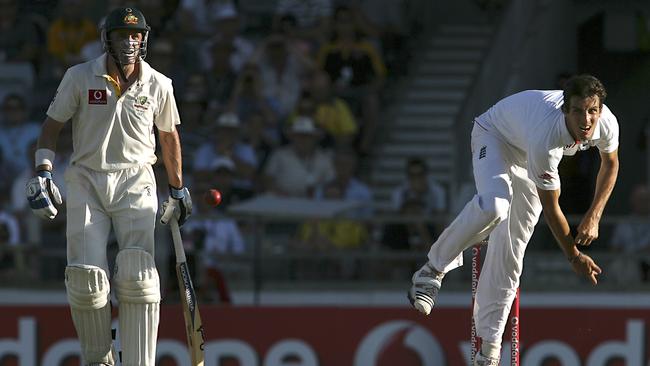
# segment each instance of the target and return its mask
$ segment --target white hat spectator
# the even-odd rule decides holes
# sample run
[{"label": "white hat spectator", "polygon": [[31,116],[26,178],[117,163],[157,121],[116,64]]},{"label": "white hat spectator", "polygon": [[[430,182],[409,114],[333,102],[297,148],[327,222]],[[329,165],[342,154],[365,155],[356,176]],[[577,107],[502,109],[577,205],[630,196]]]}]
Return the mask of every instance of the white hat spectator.
[{"label": "white hat spectator", "polygon": [[308,117],[300,116],[302,117],[297,117],[291,125],[290,132],[294,133],[305,134],[315,134],[319,131],[316,127],[312,118]]},{"label": "white hat spectator", "polygon": [[235,6],[231,3],[226,3],[228,4],[220,5],[218,9],[216,15],[216,20],[231,19],[239,17],[236,9]]},{"label": "white hat spectator", "polygon": [[236,167],[234,162],[233,161],[233,160],[227,157],[216,157],[210,166],[211,170],[216,171],[221,169],[225,169],[231,171],[231,172],[235,171]]},{"label": "white hat spectator", "polygon": [[240,127],[240,123],[239,118],[237,114],[228,112],[228,113],[221,114],[217,120],[217,126],[222,127],[238,128]]}]

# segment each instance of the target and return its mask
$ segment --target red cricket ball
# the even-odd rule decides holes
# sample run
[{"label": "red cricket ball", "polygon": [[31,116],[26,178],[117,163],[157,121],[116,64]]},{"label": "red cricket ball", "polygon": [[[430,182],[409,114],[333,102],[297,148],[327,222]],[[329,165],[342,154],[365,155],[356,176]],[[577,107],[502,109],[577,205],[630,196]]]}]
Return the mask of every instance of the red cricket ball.
[{"label": "red cricket ball", "polygon": [[210,206],[214,207],[219,205],[220,204],[222,200],[222,196],[220,191],[216,189],[209,189],[204,195],[204,202]]}]

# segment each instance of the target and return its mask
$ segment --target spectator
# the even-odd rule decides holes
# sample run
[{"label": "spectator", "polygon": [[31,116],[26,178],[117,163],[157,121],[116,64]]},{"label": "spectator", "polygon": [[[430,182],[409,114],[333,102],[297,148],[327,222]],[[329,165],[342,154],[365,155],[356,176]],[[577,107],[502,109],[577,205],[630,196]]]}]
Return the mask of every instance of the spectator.
[{"label": "spectator", "polygon": [[288,116],[294,109],[302,89],[303,79],[313,68],[314,66],[312,61],[303,57],[298,51],[290,48],[285,38],[277,33],[267,38],[259,48],[254,58],[259,67],[263,95],[277,103],[278,108],[281,118]]},{"label": "spectator", "polygon": [[193,247],[201,255],[196,258],[201,260],[199,267],[200,279],[197,291],[204,300],[212,301],[214,297],[213,286],[218,296],[218,301],[225,304],[231,304],[231,297],[218,257],[222,255],[239,255],[245,253],[245,243],[236,221],[224,215],[224,211],[228,205],[241,198],[231,184],[235,167],[235,163],[228,158],[221,157],[214,160],[209,170],[201,170],[194,173],[194,187],[197,192],[205,192],[212,187],[221,190],[223,203],[215,208],[207,205],[203,200],[197,200],[195,208],[199,218],[187,222],[183,227],[184,237],[193,243]]},{"label": "spectator", "polygon": [[[22,236],[27,243],[33,244],[40,243],[41,239],[41,228],[43,221],[33,215],[25,197],[25,186],[27,182],[33,175],[33,167],[31,164],[17,174],[5,177],[6,181],[11,185],[10,190],[10,202],[7,203],[9,211],[18,219]],[[24,155],[29,160],[33,159],[36,149],[37,139],[32,141]]]},{"label": "spectator", "polygon": [[232,0],[180,0],[177,17],[181,32],[188,37],[201,38],[208,37],[214,35],[217,30],[217,26],[220,14],[225,10],[233,6]]},{"label": "spectator", "polygon": [[0,0],[0,62],[30,62],[34,67],[38,67],[38,48],[39,46],[37,29],[33,22],[26,21],[26,17],[19,13],[19,0]]},{"label": "spectator", "polygon": [[308,118],[298,118],[289,128],[287,135],[289,141],[288,145],[273,151],[264,169],[264,179],[266,191],[283,196],[306,197],[311,197],[316,186],[332,179],[335,176],[332,157],[318,146],[320,135],[312,120]]},{"label": "spectator", "polygon": [[[324,219],[318,219],[310,220],[301,226],[299,235],[301,246],[304,247],[321,250],[344,249],[359,249],[367,242],[368,236],[368,231],[365,224],[354,219],[343,217],[342,218]],[[345,199],[343,191],[336,181],[333,181],[324,185],[322,189],[322,199],[329,200],[336,200],[340,201]]]},{"label": "spectator", "polygon": [[[316,111],[316,103],[310,90],[308,89],[303,89],[301,93],[293,113],[288,122],[292,123],[295,118],[304,117],[315,119]],[[316,126],[320,128],[315,120]]]},{"label": "spectator", "polygon": [[[19,221],[21,236],[26,243],[39,246],[45,250],[65,251],[66,243],[66,224],[65,215],[66,205],[56,206],[60,214],[53,220],[44,220],[33,214],[25,197],[25,186],[34,173],[34,166],[30,163],[21,170],[12,181],[11,190],[11,212]],[[66,257],[45,257],[41,260],[30,257],[28,259],[32,265],[36,265],[35,272],[46,280],[56,278],[66,267]],[[70,158],[72,154],[72,125],[67,123],[59,135],[57,146],[57,153],[54,160],[54,166],[69,166]],[[31,162],[35,155],[37,140],[33,139],[25,151],[25,158]],[[64,203],[67,199],[66,179],[61,179],[57,184]]]},{"label": "spectator", "polygon": [[281,140],[281,132],[279,127],[280,107],[273,98],[264,95],[263,87],[259,72],[259,67],[253,63],[248,63],[242,70],[238,78],[229,104],[229,108],[235,111],[241,120],[245,122],[249,120],[251,115],[256,114],[260,115],[263,121],[264,131],[268,138],[275,141],[274,145]]},{"label": "spectator", "polygon": [[253,190],[253,180],[255,176],[257,164],[257,159],[254,151],[252,147],[242,139],[241,132],[241,125],[239,119],[235,113],[224,113],[217,119],[217,127],[213,133],[212,141],[203,143],[198,149],[195,154],[193,169],[209,169],[216,158],[223,157],[229,157],[235,164],[236,169],[235,174],[234,186],[242,189]]},{"label": "spectator", "polygon": [[408,198],[419,198],[425,207],[423,213],[428,215],[445,213],[447,210],[447,197],[445,189],[436,181],[430,177],[427,164],[423,159],[416,157],[412,157],[407,161],[406,170],[407,179],[405,183],[395,188],[392,194],[392,201],[394,209],[397,211],[401,210],[405,200]]},{"label": "spectator", "polygon": [[337,187],[341,194],[341,199],[357,203],[361,206],[352,212],[352,217],[359,219],[371,217],[373,210],[372,203],[372,194],[369,186],[357,178],[357,168],[358,158],[356,154],[353,150],[346,148],[337,149],[333,159],[335,172],[335,177],[324,185],[319,185],[316,190],[314,197],[317,199],[324,199],[327,188]]},{"label": "spectator", "polygon": [[[201,128],[210,128],[208,121],[204,115],[207,110],[209,100],[208,83],[204,74],[200,72],[194,72],[189,75],[185,81],[182,89],[179,89],[179,94],[183,95],[182,100],[186,100],[190,104],[200,104],[191,106],[201,108],[190,108],[191,110],[186,111],[189,122],[196,125],[192,127],[204,126]],[[209,120],[209,122],[213,122],[214,120]]]},{"label": "spectator", "polygon": [[63,0],[58,3],[57,10],[58,16],[53,20],[48,30],[47,43],[48,54],[53,57],[56,77],[60,77],[66,69],[73,65],[83,61],[82,49],[86,45],[94,41],[99,37],[95,23],[85,14],[85,2],[80,0]]},{"label": "spectator", "polygon": [[301,33],[295,16],[291,14],[285,14],[280,16],[274,25],[273,31],[283,36],[286,40],[290,48],[295,50],[304,57],[309,58],[314,58],[317,48],[315,44],[311,42],[305,35]]},{"label": "spectator", "polygon": [[[311,219],[301,225],[298,230],[298,239],[296,245],[298,250],[318,251],[329,252],[336,251],[357,250],[361,249],[366,245],[369,236],[367,226],[356,219],[343,216],[334,218],[320,219]],[[316,267],[319,271],[319,278],[326,276],[336,276],[346,278],[354,278],[359,276],[359,260],[353,257],[342,256],[331,258],[320,258],[314,263],[304,262],[296,263],[292,266],[304,275],[313,272]],[[324,185],[321,199],[339,201],[345,200],[344,193],[334,181]]]},{"label": "spectator", "polygon": [[[637,184],[631,192],[629,199],[629,206],[631,209],[629,220],[620,222],[615,226],[613,234],[609,241],[609,245],[612,250],[623,255],[617,262],[615,266],[620,267],[618,271],[611,271],[612,273],[623,274],[617,279],[623,282],[640,279],[644,282],[650,281],[650,262],[644,254],[650,252],[650,191],[646,184]],[[625,273],[632,278],[626,277]]]},{"label": "spectator", "polygon": [[179,67],[174,50],[175,48],[173,41],[171,39],[159,37],[147,48],[147,54],[151,60],[150,64],[157,70],[158,70],[165,75],[168,75],[171,79],[175,81],[179,80],[179,75],[181,67]]},{"label": "spectator", "polygon": [[7,211],[0,208],[0,278],[10,275],[17,269],[16,253],[15,249],[21,244],[20,230],[17,218]]},{"label": "spectator", "polygon": [[[40,133],[40,124],[30,119],[29,110],[25,100],[20,94],[7,94],[2,103],[2,108],[0,116],[0,125],[2,129],[0,136],[0,161],[2,166],[3,174],[7,174],[11,177],[15,177],[27,168],[32,168],[32,156],[28,157],[27,153],[30,145],[37,139]],[[11,180],[5,180],[0,183],[0,187],[6,188],[11,184]]]},{"label": "spectator", "polygon": [[237,72],[231,67],[230,58],[234,51],[234,47],[230,43],[222,41],[214,41],[211,46],[211,68],[206,71],[205,78],[207,81],[207,91],[209,99],[208,106],[208,112],[211,117],[220,115],[225,112],[234,90],[237,79]]},{"label": "spectator", "polygon": [[390,223],[385,225],[382,236],[382,245],[393,250],[418,250],[426,247],[432,243],[435,238],[436,230],[434,225],[425,223],[422,218],[427,216],[425,201],[418,195],[413,192],[408,192],[404,198],[398,211],[401,217],[408,217],[414,220],[407,223]]},{"label": "spectator", "polygon": [[318,65],[328,73],[335,86],[336,94],[347,100],[359,111],[362,118],[361,134],[358,148],[364,153],[368,153],[373,143],[379,116],[380,94],[386,74],[386,68],[378,52],[373,45],[362,36],[355,22],[353,14],[349,8],[342,6],[337,8],[334,17],[332,40],[321,47],[318,57]]},{"label": "spectator", "polygon": [[217,157],[210,166],[207,177],[209,178],[210,186],[206,188],[206,190],[212,188],[219,190],[221,192],[222,202],[215,208],[220,212],[225,213],[231,205],[248,199],[253,196],[253,192],[248,189],[243,189],[238,187],[234,184],[236,176],[236,165],[234,161],[227,157]]},{"label": "spectator", "polygon": [[229,59],[230,67],[238,74],[254,53],[254,45],[241,34],[241,25],[240,18],[234,5],[229,4],[221,7],[217,14],[216,33],[201,46],[200,55],[204,69],[210,69],[212,61],[209,50],[215,42],[221,42],[231,45],[233,50]]},{"label": "spectator", "polygon": [[358,133],[358,125],[346,101],[336,96],[333,92],[329,75],[325,72],[319,71],[314,74],[310,87],[313,98],[316,104],[315,111],[315,118],[317,125],[327,133],[331,138],[335,146],[351,146]]},{"label": "spectator", "polygon": [[[315,120],[316,106],[315,100],[314,100],[310,91],[306,89],[303,89],[292,113],[287,119],[286,122],[289,125],[293,123],[296,119],[301,118],[308,118],[314,121],[318,127],[317,121]],[[324,132],[320,139],[320,145],[324,147],[331,147],[333,144],[329,135]],[[320,133],[325,131],[319,128]]]},{"label": "spectator", "polygon": [[[268,126],[267,120],[263,114],[259,112],[255,112],[248,114],[247,120],[245,120],[244,125],[245,130],[244,137],[245,141],[253,148],[258,161],[256,172],[261,173],[264,166],[273,149],[279,145],[279,137],[276,129]],[[262,190],[259,186],[255,191]]]},{"label": "spectator", "polygon": [[410,58],[410,54],[408,48],[408,28],[406,18],[407,1],[402,0],[356,0],[352,1],[340,2],[348,5],[355,16],[355,20],[361,30],[370,37],[377,40],[377,48],[381,51],[389,72],[399,75],[405,73]]},{"label": "spectator", "polygon": [[280,28],[279,24],[282,18],[286,18],[286,16],[291,16],[296,20],[298,35],[303,38],[310,40],[313,44],[319,44],[324,41],[329,25],[329,20],[332,14],[332,5],[331,0],[281,0],[276,4],[274,19],[274,29]]},{"label": "spectator", "polygon": [[175,17],[178,6],[179,0],[137,0],[137,7],[145,14],[147,14],[147,22],[151,27],[151,28],[156,30],[156,37],[172,37],[178,28],[177,21]]}]

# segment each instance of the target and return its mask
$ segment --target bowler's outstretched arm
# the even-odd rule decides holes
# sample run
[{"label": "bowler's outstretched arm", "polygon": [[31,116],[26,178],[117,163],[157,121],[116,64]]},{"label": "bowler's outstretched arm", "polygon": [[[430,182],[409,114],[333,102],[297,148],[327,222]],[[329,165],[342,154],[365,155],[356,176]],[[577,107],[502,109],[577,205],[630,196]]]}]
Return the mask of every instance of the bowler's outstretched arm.
[{"label": "bowler's outstretched arm", "polygon": [[545,219],[554,236],[565,255],[569,260],[575,272],[589,278],[593,284],[597,284],[596,275],[601,273],[601,270],[590,257],[580,252],[577,247],[571,232],[569,224],[559,205],[560,190],[545,190],[538,188],[537,190],[543,209]]},{"label": "bowler's outstretched arm", "polygon": [[617,177],[619,168],[618,149],[610,153],[600,153],[601,161],[599,171],[597,176],[595,194],[591,205],[577,229],[575,240],[576,244],[587,246],[598,238],[599,224],[604,209],[614,187]]}]

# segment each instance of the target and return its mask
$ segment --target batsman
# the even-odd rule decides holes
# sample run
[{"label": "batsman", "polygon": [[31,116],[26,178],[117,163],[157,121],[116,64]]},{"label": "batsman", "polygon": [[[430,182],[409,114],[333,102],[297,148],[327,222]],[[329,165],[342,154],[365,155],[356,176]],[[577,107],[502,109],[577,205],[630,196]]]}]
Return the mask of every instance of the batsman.
[{"label": "batsman", "polygon": [[104,54],[96,59],[69,68],[63,77],[43,123],[35,158],[36,176],[29,181],[25,190],[32,212],[45,219],[54,219],[63,200],[53,178],[56,145],[60,132],[68,120],[72,124],[73,152],[64,176],[68,191],[66,205],[67,266],[65,272],[65,283],[72,317],[80,343],[84,365],[116,365],[116,352],[113,345],[111,326],[110,277],[107,258],[107,241],[112,229],[119,246],[111,286],[119,303],[119,331],[122,349],[121,364],[127,366],[153,366],[155,362],[157,333],[159,321],[160,287],[158,274],[154,261],[154,229],[158,206],[156,183],[152,167],[156,160],[156,129],[169,186],[169,197],[163,204],[163,210],[172,210],[173,214],[164,216],[182,225],[192,212],[189,190],[183,184],[180,140],[176,127],[180,122],[171,80],[155,70],[145,61],[149,31],[144,15],[137,8],[121,7],[107,14],[101,33]]}]

